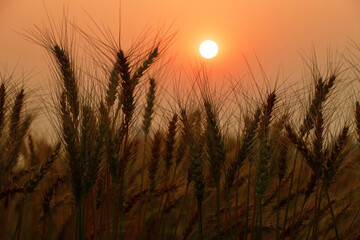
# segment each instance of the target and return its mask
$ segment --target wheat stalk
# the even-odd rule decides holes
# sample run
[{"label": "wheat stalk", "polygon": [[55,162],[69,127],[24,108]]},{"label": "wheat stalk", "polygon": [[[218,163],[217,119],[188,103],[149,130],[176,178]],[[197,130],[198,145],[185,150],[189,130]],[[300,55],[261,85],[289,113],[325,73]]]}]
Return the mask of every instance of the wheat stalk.
[{"label": "wheat stalk", "polygon": [[[219,240],[221,236],[220,233],[221,226],[220,225],[220,185],[221,171],[225,165],[225,160],[226,156],[224,144],[223,137],[221,133],[217,117],[216,111],[213,104],[204,96],[204,104],[206,120],[205,134],[207,149],[206,147],[210,169],[211,174],[216,187],[217,205],[217,237]],[[229,216],[230,227],[231,225],[231,214],[229,201],[228,200]],[[226,184],[226,188],[228,187]],[[228,190],[226,193],[228,194]],[[230,230],[231,233],[231,227]]]},{"label": "wheat stalk", "polygon": [[2,83],[0,87],[0,138],[2,135],[5,124],[5,122],[6,110],[7,110],[5,105],[6,97],[6,89],[4,83]]},{"label": "wheat stalk", "polygon": [[143,182],[145,165],[146,159],[147,141],[150,128],[153,116],[154,110],[156,87],[156,83],[154,78],[149,78],[149,83],[150,85],[147,94],[145,111],[143,117],[142,128],[144,132],[144,139],[143,154],[143,158],[141,170],[140,195],[139,217],[139,231],[142,231],[143,227],[142,226],[142,214],[143,198],[142,194],[143,190]]},{"label": "wheat stalk", "polygon": [[[258,234],[260,239],[262,239],[262,201],[266,190],[269,177],[269,161],[271,157],[271,147],[269,141],[269,129],[272,118],[273,109],[276,101],[276,95],[274,91],[268,95],[266,103],[263,104],[262,110],[262,114],[260,118],[258,133],[259,144],[258,147],[258,152],[259,152],[257,164],[256,163],[257,171],[256,189],[257,209],[256,218],[260,217],[259,218],[259,224],[260,230]],[[257,227],[257,221],[255,221],[255,227]]]},{"label": "wheat stalk", "polygon": [[149,160],[148,169],[149,184],[150,202],[150,207],[151,211],[150,220],[152,227],[151,235],[156,233],[155,224],[154,213],[154,202],[153,204],[156,185],[156,177],[159,166],[159,163],[161,154],[162,134],[158,131],[157,131],[154,136],[152,143],[151,151],[151,155]]}]

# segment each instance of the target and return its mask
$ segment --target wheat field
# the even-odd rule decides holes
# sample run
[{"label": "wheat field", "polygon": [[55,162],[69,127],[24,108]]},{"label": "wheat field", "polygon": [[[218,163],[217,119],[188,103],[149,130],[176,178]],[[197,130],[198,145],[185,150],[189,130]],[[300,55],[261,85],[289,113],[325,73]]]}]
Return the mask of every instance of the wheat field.
[{"label": "wheat field", "polygon": [[[155,66],[171,44],[173,36],[157,38],[149,46],[125,50],[105,42],[97,42],[83,31],[79,33],[94,49],[93,59],[105,61],[97,66],[104,72],[94,78],[92,70],[80,67],[76,59],[76,46],[67,30],[51,28],[45,29],[38,28],[25,34],[30,40],[43,47],[51,58],[55,87],[50,111],[56,132],[56,143],[36,134],[32,127],[36,116],[27,105],[31,91],[12,82],[16,79],[2,75],[0,90],[0,227],[0,239],[360,239],[360,174],[360,105],[355,94],[347,98],[348,112],[340,116],[343,102],[338,102],[339,96],[345,92],[344,80],[351,75],[355,90],[358,77],[357,58],[345,59],[334,68],[330,67],[323,73],[312,65],[301,93],[305,98],[298,107],[291,108],[291,102],[297,102],[299,92],[274,88],[260,89],[260,96],[245,96],[233,87],[226,98],[241,106],[238,111],[226,101],[218,98],[206,84],[206,74],[199,69],[200,80],[193,82],[194,91],[188,96],[168,97],[160,92],[161,88]],[[83,82],[95,79],[90,87]],[[99,59],[95,52],[103,54]]]}]

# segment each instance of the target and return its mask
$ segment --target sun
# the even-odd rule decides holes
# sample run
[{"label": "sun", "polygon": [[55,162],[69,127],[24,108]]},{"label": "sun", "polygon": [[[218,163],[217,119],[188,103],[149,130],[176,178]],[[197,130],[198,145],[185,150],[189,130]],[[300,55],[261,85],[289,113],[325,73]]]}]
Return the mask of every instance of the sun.
[{"label": "sun", "polygon": [[199,48],[201,56],[207,59],[209,59],[213,58],[217,55],[218,51],[218,46],[214,41],[210,40],[205,40],[207,41],[203,41],[200,45],[200,48]]}]

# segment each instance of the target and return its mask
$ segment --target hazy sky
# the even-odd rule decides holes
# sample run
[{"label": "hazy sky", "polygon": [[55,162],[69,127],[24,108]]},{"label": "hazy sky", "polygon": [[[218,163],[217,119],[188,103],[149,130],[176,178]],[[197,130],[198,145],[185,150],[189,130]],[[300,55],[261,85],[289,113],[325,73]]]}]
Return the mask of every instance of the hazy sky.
[{"label": "hazy sky", "polygon": [[[256,64],[255,53],[266,70],[271,74],[281,65],[284,69],[286,75],[290,76],[297,71],[301,59],[299,52],[303,52],[310,55],[313,46],[319,54],[326,52],[327,48],[343,50],[350,43],[349,38],[360,43],[360,2],[356,0],[221,0],[122,0],[121,5],[121,35],[122,45],[125,49],[130,46],[144,30],[150,28],[154,31],[160,27],[170,28],[169,32],[178,32],[175,42],[169,50],[168,54],[174,58],[172,66],[176,69],[189,69],[199,57],[198,50],[200,42],[206,39],[215,40],[219,45],[219,55],[208,63],[212,68],[215,77],[220,78],[228,74],[235,75],[241,75],[247,70],[244,61],[244,55],[248,58],[251,64]],[[33,29],[33,25],[41,25],[47,21],[45,7],[56,19],[60,19],[64,4],[69,6],[69,18],[74,20],[81,28],[88,29],[86,25],[95,28],[87,13],[100,25],[109,26],[116,37],[119,30],[119,0],[73,0],[69,1],[51,0],[0,0],[0,64],[11,70],[17,63],[17,69],[25,72],[32,71],[35,79],[40,78],[48,70],[45,52],[16,33]]]}]

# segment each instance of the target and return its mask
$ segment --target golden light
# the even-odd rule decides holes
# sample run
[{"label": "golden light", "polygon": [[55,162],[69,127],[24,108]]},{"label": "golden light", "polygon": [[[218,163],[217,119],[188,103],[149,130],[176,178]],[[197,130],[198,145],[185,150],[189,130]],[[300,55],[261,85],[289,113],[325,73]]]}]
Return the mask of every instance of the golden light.
[{"label": "golden light", "polygon": [[207,59],[210,59],[216,56],[218,52],[218,46],[214,41],[210,40],[205,40],[207,41],[202,42],[200,46],[200,52],[201,56],[202,56]]}]

